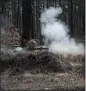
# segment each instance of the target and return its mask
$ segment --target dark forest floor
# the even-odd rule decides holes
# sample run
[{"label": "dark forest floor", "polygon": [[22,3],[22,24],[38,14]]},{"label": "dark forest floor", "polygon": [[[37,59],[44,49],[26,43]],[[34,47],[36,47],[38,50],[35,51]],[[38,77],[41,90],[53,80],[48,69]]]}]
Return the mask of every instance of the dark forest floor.
[{"label": "dark forest floor", "polygon": [[[84,83],[85,79],[84,72],[84,68],[81,63],[82,62],[76,61],[76,63],[74,58],[74,61],[72,56],[70,59],[71,60],[66,60],[68,59],[64,60],[67,61],[72,65],[72,70],[70,71],[65,71],[65,73],[63,72],[52,72],[54,71],[49,72],[48,70],[43,72],[39,71],[41,70],[36,68],[39,68],[38,65],[37,65],[29,70],[17,71],[19,72],[14,71],[13,74],[9,74],[12,73],[13,69],[10,68],[13,67],[6,64],[1,64],[0,62],[0,67],[1,83],[1,89],[6,90],[28,90],[26,91],[35,90],[39,91],[42,90],[46,90],[61,91],[85,91],[85,85]],[[54,62],[53,66],[55,64]],[[48,63],[47,65],[49,65]],[[44,66],[43,67],[44,69]]]}]

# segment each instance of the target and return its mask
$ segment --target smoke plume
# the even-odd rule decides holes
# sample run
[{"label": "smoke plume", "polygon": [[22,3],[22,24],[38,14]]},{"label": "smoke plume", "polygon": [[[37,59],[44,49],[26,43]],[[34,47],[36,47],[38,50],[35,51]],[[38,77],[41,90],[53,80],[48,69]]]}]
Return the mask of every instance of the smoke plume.
[{"label": "smoke plume", "polygon": [[49,52],[50,51],[57,54],[58,53],[62,53],[60,54],[66,53],[79,54],[84,53],[84,48],[83,44],[79,43],[80,44],[76,44],[75,40],[72,38],[71,39],[69,33],[68,35],[69,31],[68,26],[63,22],[58,19],[57,20],[58,14],[59,16],[62,12],[62,9],[60,7],[56,8],[51,7],[48,9],[46,9],[42,12],[40,20],[41,22],[41,33],[43,37],[44,44],[49,48]]}]

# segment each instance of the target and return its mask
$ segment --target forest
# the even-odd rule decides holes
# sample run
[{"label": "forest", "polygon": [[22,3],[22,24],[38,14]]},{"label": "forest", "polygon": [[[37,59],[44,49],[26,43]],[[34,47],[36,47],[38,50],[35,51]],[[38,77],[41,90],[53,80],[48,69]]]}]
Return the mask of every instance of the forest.
[{"label": "forest", "polygon": [[85,17],[84,11],[85,7],[84,2],[85,4],[84,0],[80,1],[82,0],[1,0],[0,3],[0,26],[2,27],[4,27],[2,26],[7,27],[13,24],[13,25],[19,29],[20,36],[23,38],[23,36],[26,40],[27,39],[29,34],[29,39],[33,38],[37,38],[41,40],[42,42],[42,39],[40,27],[40,20],[39,20],[41,12],[46,8],[51,7],[58,7],[58,6],[62,7],[63,11],[64,12],[60,15],[60,19],[63,21],[69,26],[70,32],[71,37],[73,37],[77,40],[76,41],[84,43],[85,37],[85,19],[84,15]]},{"label": "forest", "polygon": [[84,85],[85,77],[85,56],[86,56],[84,52],[85,48],[85,0],[0,0],[0,30],[1,34],[0,39],[1,46],[0,55],[0,79],[1,83],[0,86],[2,90],[28,90],[26,91],[34,90],[41,91],[39,90],[47,91],[45,90],[51,91],[49,90],[56,91],[84,91],[85,89],[85,83]]}]

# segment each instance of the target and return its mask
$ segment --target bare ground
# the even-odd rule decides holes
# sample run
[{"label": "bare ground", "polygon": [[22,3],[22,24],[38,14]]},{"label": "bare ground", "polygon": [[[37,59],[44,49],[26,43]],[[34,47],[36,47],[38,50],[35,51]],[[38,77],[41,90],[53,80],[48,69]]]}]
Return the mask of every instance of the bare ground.
[{"label": "bare ground", "polygon": [[82,74],[72,72],[66,73],[53,73],[55,72],[49,73],[32,73],[27,71],[26,73],[25,71],[25,73],[14,76],[2,75],[1,78],[1,88],[5,90],[50,90],[65,91],[73,91],[71,90],[76,91],[84,91],[84,78]]}]

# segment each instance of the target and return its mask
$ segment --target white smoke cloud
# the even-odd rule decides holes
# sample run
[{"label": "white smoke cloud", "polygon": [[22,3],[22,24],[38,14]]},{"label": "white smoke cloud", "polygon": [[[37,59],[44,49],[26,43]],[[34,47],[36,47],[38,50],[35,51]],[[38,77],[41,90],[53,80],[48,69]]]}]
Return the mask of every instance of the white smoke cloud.
[{"label": "white smoke cloud", "polygon": [[50,7],[50,8],[43,11],[41,15],[40,22],[41,20],[41,26],[42,24],[41,29],[41,33],[44,38],[44,42],[47,47],[48,47],[51,52],[56,53],[70,53],[74,54],[74,53],[78,54],[80,53],[84,53],[84,48],[83,44],[79,43],[81,44],[76,44],[75,40],[68,35],[69,30],[67,25],[65,25],[65,23],[61,21],[56,18],[58,15],[62,13],[62,9],[60,7],[56,8]]}]

